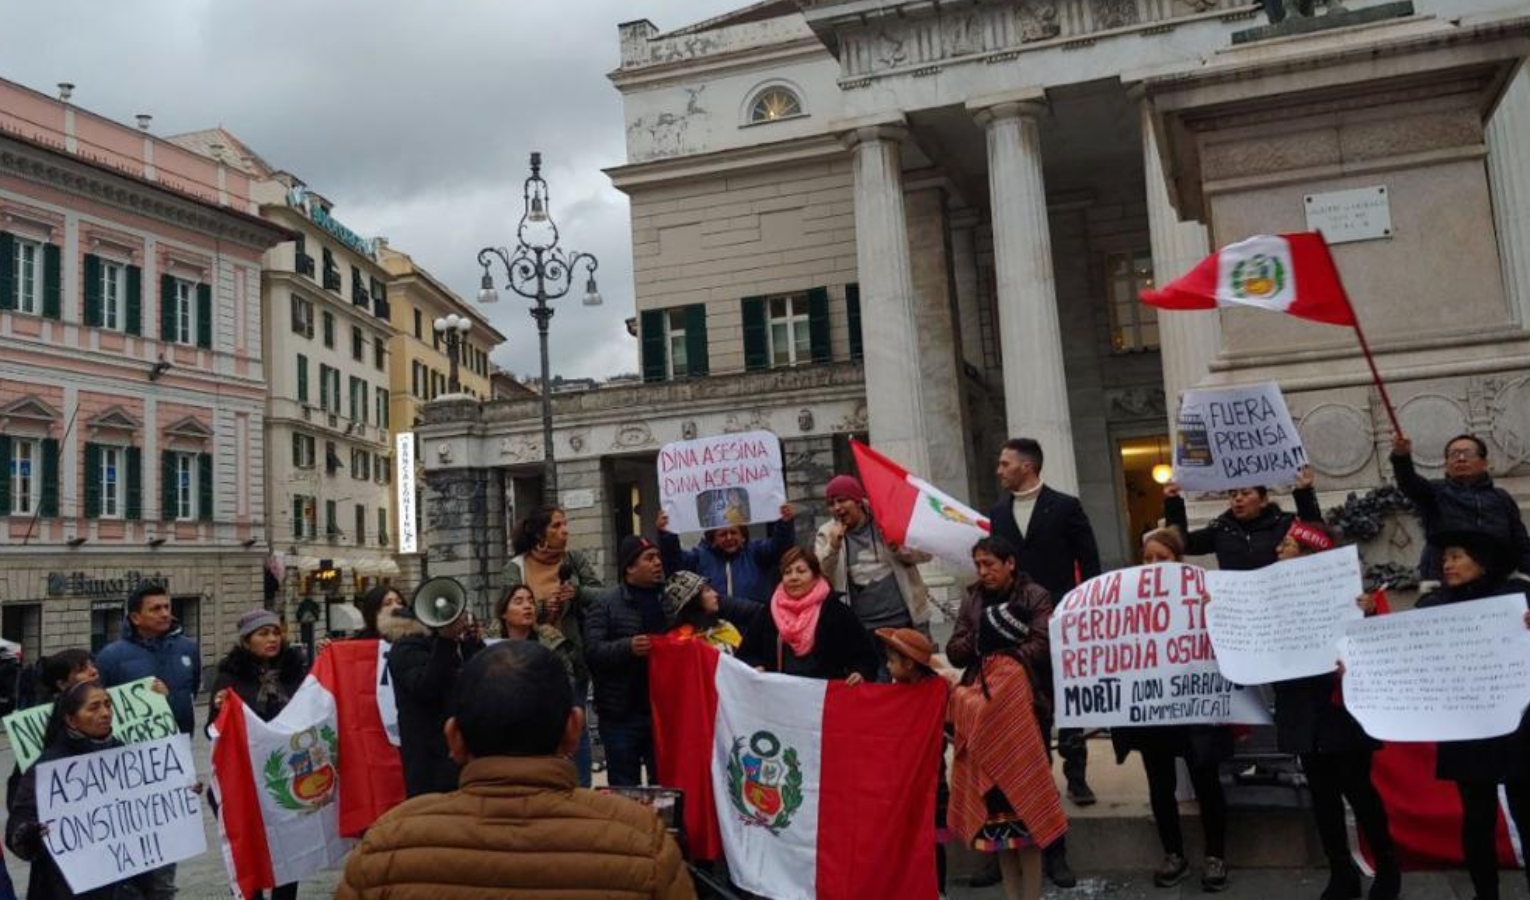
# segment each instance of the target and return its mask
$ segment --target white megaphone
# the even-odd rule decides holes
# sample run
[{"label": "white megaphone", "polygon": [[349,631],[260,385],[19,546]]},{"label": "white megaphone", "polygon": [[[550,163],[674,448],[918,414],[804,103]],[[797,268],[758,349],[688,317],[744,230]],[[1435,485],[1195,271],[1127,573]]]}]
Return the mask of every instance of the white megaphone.
[{"label": "white megaphone", "polygon": [[428,627],[439,629],[449,625],[461,616],[467,608],[466,590],[455,579],[448,577],[436,577],[425,582],[416,590],[411,606],[416,618]]}]

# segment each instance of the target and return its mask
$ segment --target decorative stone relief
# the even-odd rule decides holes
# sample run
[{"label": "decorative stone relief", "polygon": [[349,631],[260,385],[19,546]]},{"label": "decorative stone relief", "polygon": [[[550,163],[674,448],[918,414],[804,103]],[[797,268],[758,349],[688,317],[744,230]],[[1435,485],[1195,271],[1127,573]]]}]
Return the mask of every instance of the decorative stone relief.
[{"label": "decorative stone relief", "polygon": [[576,453],[583,453],[589,444],[589,428],[580,428],[572,431],[569,435],[567,440],[571,450]]},{"label": "decorative stone relief", "polygon": [[768,414],[764,410],[756,408],[747,412],[747,417],[739,413],[729,413],[725,420],[723,428],[723,433],[736,433],[760,430],[772,430]]},{"label": "decorative stone relief", "polygon": [[1180,15],[1191,15],[1202,14],[1216,8],[1218,4],[1217,0],[1174,0],[1174,12]]},{"label": "decorative stone relief", "polygon": [[947,16],[941,20],[941,36],[943,51],[946,56],[964,56],[980,52],[984,49],[982,35],[982,26],[976,14],[969,13]]},{"label": "decorative stone relief", "polygon": [[1399,405],[1397,412],[1402,427],[1414,444],[1414,459],[1420,466],[1436,469],[1443,467],[1445,443],[1452,437],[1470,430],[1470,423],[1465,408],[1454,398],[1438,393],[1425,393],[1413,397]]},{"label": "decorative stone relief", "polygon": [[1091,0],[1091,10],[1095,26],[1100,29],[1110,29],[1121,28],[1136,24],[1139,20],[1139,15],[1135,0]]},{"label": "decorative stone relief", "polygon": [[[705,85],[695,88],[682,88],[687,96],[684,112],[679,113],[667,111],[640,117],[629,122],[627,129],[630,145],[634,147],[634,157],[640,159],[656,159],[677,156],[689,151],[685,137],[692,119],[696,117],[706,117],[711,114],[701,103],[701,96],[705,89]],[[643,147],[641,143],[644,133],[647,137],[647,146]]]},{"label": "decorative stone relief", "polygon": [[650,428],[646,422],[624,423],[618,427],[612,446],[612,450],[629,450],[643,447],[656,443]]},{"label": "decorative stone relief", "polygon": [[1026,0],[1017,5],[1014,10],[1022,43],[1051,39],[1059,36],[1060,30],[1056,5],[1048,0]]},{"label": "decorative stone relief", "polygon": [[693,420],[687,420],[682,423],[681,430],[682,439],[687,440],[692,440],[696,438],[698,433],[698,428],[697,423]]},{"label": "decorative stone relief", "polygon": [[1140,419],[1164,419],[1167,415],[1164,391],[1160,388],[1136,387],[1132,388],[1109,389],[1105,393],[1107,408],[1107,418],[1111,420]]},{"label": "decorative stone relief", "polygon": [[1299,420],[1298,426],[1309,461],[1320,473],[1334,477],[1351,475],[1364,467],[1374,455],[1374,435],[1370,418],[1365,412],[1351,405],[1336,403],[1318,405]]},{"label": "decorative stone relief", "polygon": [[804,408],[799,411],[797,419],[799,430],[804,433],[808,433],[813,430],[814,422],[814,418],[812,409]]},{"label": "decorative stone relief", "polygon": [[876,60],[882,68],[895,68],[908,61],[908,54],[905,48],[905,39],[901,34],[890,32],[885,29],[878,33],[876,40]]},{"label": "decorative stone relief", "polygon": [[503,462],[514,463],[538,461],[543,457],[541,440],[531,435],[516,435],[502,438],[499,442],[499,453]]},{"label": "decorative stone relief", "polygon": [[436,449],[437,457],[439,462],[444,465],[452,464],[453,458],[453,451],[450,443],[443,442],[438,445]]},{"label": "decorative stone relief", "polygon": [[1495,392],[1489,407],[1491,419],[1491,434],[1503,456],[1502,470],[1505,471],[1530,460],[1530,378],[1519,378],[1500,387]]},{"label": "decorative stone relief", "polygon": [[850,414],[843,419],[835,431],[842,433],[863,433],[869,431],[869,418],[867,408],[864,403],[858,403]]}]

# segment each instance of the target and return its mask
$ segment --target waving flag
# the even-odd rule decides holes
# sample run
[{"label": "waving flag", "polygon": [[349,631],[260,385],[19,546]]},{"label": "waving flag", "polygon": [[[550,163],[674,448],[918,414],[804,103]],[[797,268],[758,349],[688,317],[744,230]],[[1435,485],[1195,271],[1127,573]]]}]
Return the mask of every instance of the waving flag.
[{"label": "waving flag", "polygon": [[656,637],[648,662],[660,783],[684,790],[687,836],[695,858],[715,858],[716,849],[725,849],[731,878],[746,891],[782,900],[854,900],[893,897],[932,900],[936,896],[934,806],[946,695],[945,682],[933,678],[920,685],[857,685],[761,673],[699,642]]},{"label": "waving flag", "polygon": [[1186,310],[1244,306],[1272,310],[1313,321],[1355,327],[1356,319],[1323,235],[1315,232],[1278,235],[1260,235],[1229,245],[1201,262],[1187,274],[1158,290],[1143,291],[1139,297],[1146,304],[1164,309]]},{"label": "waving flag", "polygon": [[929,553],[968,572],[973,570],[971,551],[974,543],[992,533],[988,519],[859,441],[851,440],[851,447],[878,526],[889,542]]}]

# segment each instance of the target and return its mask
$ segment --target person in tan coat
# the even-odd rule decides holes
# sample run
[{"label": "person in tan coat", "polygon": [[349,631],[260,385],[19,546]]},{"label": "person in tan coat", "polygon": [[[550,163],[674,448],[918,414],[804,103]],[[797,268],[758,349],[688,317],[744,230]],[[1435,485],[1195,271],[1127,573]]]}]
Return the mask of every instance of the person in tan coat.
[{"label": "person in tan coat", "polygon": [[651,898],[658,900],[691,900],[696,894],[676,843],[652,811],[634,801],[577,787],[575,766],[570,760],[583,728],[583,712],[574,703],[565,667],[554,653],[533,642],[505,642],[479,653],[467,664],[458,683],[456,713],[444,726],[448,747],[462,769],[458,791],[412,798],[381,817],[350,856],[335,897],[441,900],[456,898],[574,897]]}]

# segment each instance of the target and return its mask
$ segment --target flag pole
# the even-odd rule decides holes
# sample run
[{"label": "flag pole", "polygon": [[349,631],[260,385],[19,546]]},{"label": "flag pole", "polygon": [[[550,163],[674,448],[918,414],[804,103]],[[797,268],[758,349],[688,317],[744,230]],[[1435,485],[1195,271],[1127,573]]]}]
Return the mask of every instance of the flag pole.
[{"label": "flag pole", "polygon": [[1338,274],[1337,266],[1326,238],[1319,229],[1318,233],[1325,253],[1334,272],[1345,302],[1349,309],[1353,329],[1364,357],[1389,418],[1394,435],[1400,438],[1404,434],[1386,386],[1377,367],[1358,315]]}]

